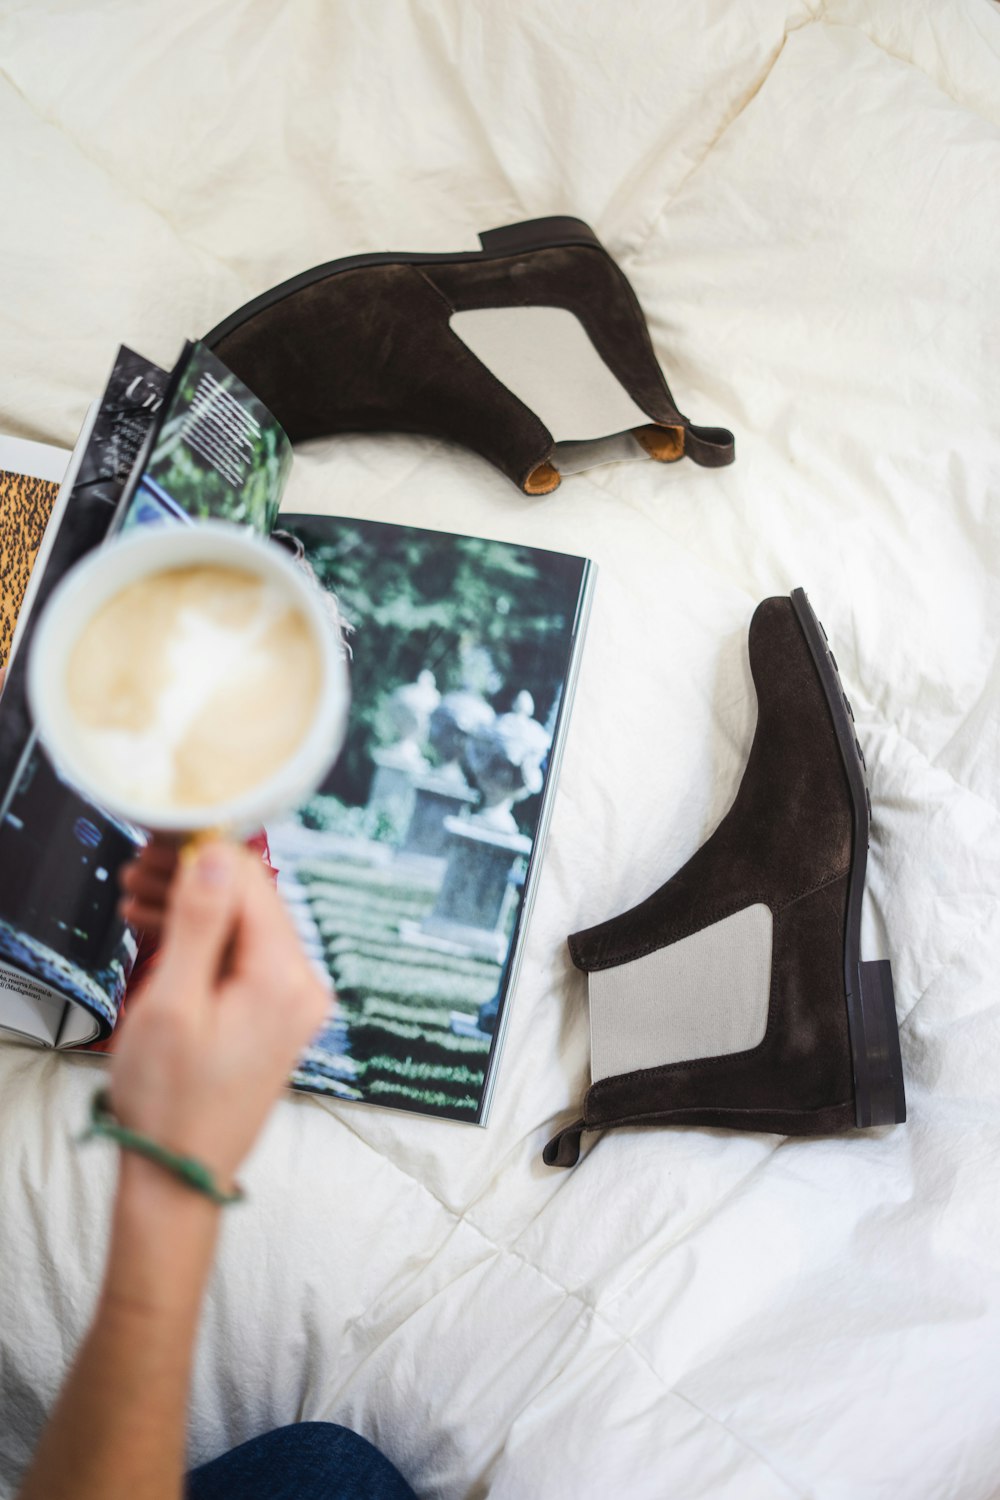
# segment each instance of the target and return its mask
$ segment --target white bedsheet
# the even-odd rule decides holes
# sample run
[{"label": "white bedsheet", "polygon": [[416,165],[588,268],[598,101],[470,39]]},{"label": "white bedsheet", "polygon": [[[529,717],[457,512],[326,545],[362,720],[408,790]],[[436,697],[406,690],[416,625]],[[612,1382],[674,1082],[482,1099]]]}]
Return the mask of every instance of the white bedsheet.
[{"label": "white bedsheet", "polygon": [[[228,1217],[200,1343],[190,1434],[194,1461],[281,1422],[324,1417],[354,1426],[385,1448],[424,1497],[517,1500],[620,1496],[633,1500],[987,1500],[1000,1494],[1000,662],[1000,334],[1000,13],[990,0],[642,0],[584,6],[575,0],[250,0],[209,6],[198,0],[0,2],[0,430],[69,446],[121,339],[163,361],[251,295],[315,262],[367,249],[474,248],[476,230],[538,214],[570,212],[591,221],[632,279],[678,402],[694,421],[736,429],[738,463],[725,471],[624,464],[569,478],[554,496],[530,501],[474,455],[405,436],[337,438],[299,452],[288,506],[460,529],[593,555],[601,570],[591,635],[493,1118],[487,1131],[301,1098],[281,1103],[245,1172],[251,1202]],[[754,726],[745,629],[758,600],[805,584],[837,651],[869,763],[875,810],[866,918],[867,955],[893,957],[910,1111],[906,1127],[809,1142],[699,1130],[623,1132],[602,1139],[570,1174],[542,1167],[541,1145],[584,1089],[588,1067],[585,981],[568,963],[565,934],[626,908],[670,874],[710,832],[732,797]],[[104,1250],[113,1153],[74,1147],[97,1065],[0,1048],[0,1493],[9,1494],[92,1308]]]}]

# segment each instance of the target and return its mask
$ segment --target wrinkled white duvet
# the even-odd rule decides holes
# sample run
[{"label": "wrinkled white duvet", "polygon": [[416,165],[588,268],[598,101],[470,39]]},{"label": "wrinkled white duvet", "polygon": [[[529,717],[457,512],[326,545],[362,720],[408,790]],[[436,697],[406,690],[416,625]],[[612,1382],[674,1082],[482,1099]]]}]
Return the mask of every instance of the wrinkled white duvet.
[{"label": "wrinkled white duvet", "polygon": [[[598,594],[550,840],[490,1128],[470,1128],[314,1100],[282,1101],[245,1172],[251,1203],[230,1215],[204,1321],[192,1407],[192,1461],[282,1422],[323,1417],[355,1426],[387,1451],[426,1498],[667,1500],[986,1500],[1000,1493],[1000,530],[1000,13],[991,0],[627,0],[619,4],[469,0],[148,0],[0,2],[0,429],[69,447],[120,339],[163,361],[250,296],[315,262],[368,249],[474,249],[476,230],[538,214],[569,212],[591,221],[632,279],[681,410],[738,434],[733,469],[623,464],[568,478],[554,496],[530,501],[474,455],[404,436],[337,438],[299,452],[288,507],[375,516],[586,552],[600,564]],[[870,767],[875,813],[866,916],[867,957],[892,956],[911,1115],[906,1127],[814,1142],[696,1130],[611,1134],[569,1174],[542,1167],[540,1147],[584,1089],[589,1065],[585,981],[568,963],[564,935],[633,904],[681,864],[725,812],[755,723],[744,638],[756,602],[805,584],[837,652]],[[110,1149],[75,1147],[96,1065],[0,1048],[0,1491],[9,1494],[89,1316],[101,1267],[114,1165]]]}]

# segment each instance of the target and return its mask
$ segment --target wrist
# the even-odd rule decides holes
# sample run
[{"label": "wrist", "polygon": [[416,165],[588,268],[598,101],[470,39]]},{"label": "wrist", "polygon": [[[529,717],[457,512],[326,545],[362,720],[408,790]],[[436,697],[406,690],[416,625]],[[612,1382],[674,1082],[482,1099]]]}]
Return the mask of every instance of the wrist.
[{"label": "wrist", "polygon": [[141,1219],[147,1227],[184,1225],[188,1232],[218,1224],[220,1206],[160,1164],[126,1148],[119,1149],[118,1193],[116,1208]]},{"label": "wrist", "polygon": [[167,1146],[156,1136],[123,1123],[118,1117],[108,1091],[98,1091],[91,1101],[91,1122],[82,1139],[103,1136],[114,1141],[121,1147],[151,1161],[215,1203],[225,1205],[243,1201],[244,1194],[229,1174],[222,1174],[211,1164],[182,1145],[180,1150],[174,1142]]},{"label": "wrist", "polygon": [[110,1250],[101,1301],[114,1306],[126,1305],[145,1313],[196,1311],[211,1269],[219,1228],[220,1207],[153,1162],[128,1151],[121,1151]]}]

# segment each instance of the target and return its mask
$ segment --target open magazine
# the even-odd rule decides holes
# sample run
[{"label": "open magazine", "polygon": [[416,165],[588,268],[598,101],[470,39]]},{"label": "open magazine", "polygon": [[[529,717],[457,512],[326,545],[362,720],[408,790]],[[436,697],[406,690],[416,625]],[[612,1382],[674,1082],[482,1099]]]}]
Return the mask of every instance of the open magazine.
[{"label": "open magazine", "polygon": [[66,451],[27,440],[0,437],[0,671],[5,669],[11,656],[18,620],[29,615],[32,580],[37,581],[43,570],[39,565],[46,535],[52,535],[48,526],[70,455]]},{"label": "open magazine", "polygon": [[86,802],[60,780],[35,734],[25,694],[27,656],[40,609],[60,578],[80,557],[127,527],[225,519],[277,537],[337,602],[352,629],[352,713],[345,750],[316,795],[265,830],[279,884],[307,950],[337,996],[327,1022],[295,1068],[292,1086],[336,1096],[484,1123],[554,792],[593,584],[593,567],[582,559],[512,544],[350,518],[278,514],[291,463],[289,441],[265,407],[202,345],[193,344],[170,375],[123,347],[101,400],[92,407],[54,503],[22,606],[0,710],[0,1032],[56,1049],[111,1044],[137,954],[137,936],[117,917],[118,869],[142,842],[142,834]]}]

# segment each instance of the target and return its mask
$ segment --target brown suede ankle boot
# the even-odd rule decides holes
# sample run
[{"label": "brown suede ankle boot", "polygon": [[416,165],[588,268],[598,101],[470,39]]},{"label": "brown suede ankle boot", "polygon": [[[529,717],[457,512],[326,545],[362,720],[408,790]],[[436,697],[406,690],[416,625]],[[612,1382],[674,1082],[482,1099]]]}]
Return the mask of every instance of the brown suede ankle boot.
[{"label": "brown suede ankle boot", "polygon": [[726,429],[694,427],[678,410],[654,355],[644,316],[626,277],[585,222],[554,216],[481,233],[481,251],[445,254],[381,253],[347,257],[304,272],[245,305],[206,335],[204,342],[273,411],[293,442],[348,431],[394,430],[424,433],[454,441],[480,453],[530,495],[548,494],[560,484],[560,473],[616,458],[648,456],[667,463],[686,455],[702,466],[719,466],[733,462],[734,438]]},{"label": "brown suede ankle boot", "polygon": [[870,814],[862,753],[826,635],[801,589],[761,603],[750,624],[749,656],[758,702],[758,725],[736,801],[716,831],[680,871],[636,908],[568,939],[573,962],[589,975],[593,1082],[585,1097],[582,1117],[560,1131],[544,1150],[548,1165],[571,1166],[578,1160],[581,1132],[627,1125],[700,1125],[806,1136],[905,1120],[905,1097],[889,961],[861,963],[859,943]]}]

